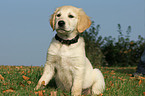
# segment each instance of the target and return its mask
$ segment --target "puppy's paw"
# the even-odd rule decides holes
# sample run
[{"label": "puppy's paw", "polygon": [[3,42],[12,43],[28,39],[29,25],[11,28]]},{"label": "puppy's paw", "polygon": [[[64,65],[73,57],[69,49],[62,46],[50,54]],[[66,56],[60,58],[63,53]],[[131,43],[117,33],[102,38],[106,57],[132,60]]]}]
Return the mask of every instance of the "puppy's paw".
[{"label": "puppy's paw", "polygon": [[34,89],[34,90],[38,90],[40,87],[38,84]]},{"label": "puppy's paw", "polygon": [[82,90],[81,89],[75,90],[73,87],[72,90],[71,96],[81,96],[81,92]]},{"label": "puppy's paw", "polygon": [[36,90],[40,89],[41,85],[39,82],[36,87],[33,89]]}]

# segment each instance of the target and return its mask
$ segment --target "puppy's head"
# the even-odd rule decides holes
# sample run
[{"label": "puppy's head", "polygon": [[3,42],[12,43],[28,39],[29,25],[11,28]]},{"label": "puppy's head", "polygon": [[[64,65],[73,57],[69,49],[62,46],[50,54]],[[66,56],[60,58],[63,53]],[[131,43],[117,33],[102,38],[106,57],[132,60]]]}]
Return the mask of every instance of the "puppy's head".
[{"label": "puppy's head", "polygon": [[85,30],[90,27],[91,23],[91,20],[89,18],[82,9],[71,6],[64,6],[57,8],[53,14],[51,16],[50,20],[50,24],[54,31],[55,29],[57,32],[66,34],[69,33],[76,31],[80,33],[84,31]]}]

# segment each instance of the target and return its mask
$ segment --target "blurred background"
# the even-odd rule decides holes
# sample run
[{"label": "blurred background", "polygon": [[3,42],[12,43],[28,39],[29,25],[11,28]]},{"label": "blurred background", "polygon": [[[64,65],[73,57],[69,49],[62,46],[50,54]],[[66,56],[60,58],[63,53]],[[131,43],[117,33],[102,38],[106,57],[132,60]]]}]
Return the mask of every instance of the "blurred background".
[{"label": "blurred background", "polygon": [[94,65],[107,66],[135,66],[139,60],[141,54],[143,49],[145,40],[144,41],[145,35],[145,0],[110,0],[106,1],[102,0],[70,0],[20,0],[2,0],[0,3],[0,65],[9,65],[40,66],[45,64],[46,58],[46,53],[52,38],[56,32],[53,32],[49,24],[49,18],[56,8],[62,6],[66,5],[70,5],[75,6],[81,8],[85,11],[87,15],[91,17],[92,22],[92,26],[82,34],[85,38],[86,43],[87,41],[86,47],[87,55],[91,61]]}]

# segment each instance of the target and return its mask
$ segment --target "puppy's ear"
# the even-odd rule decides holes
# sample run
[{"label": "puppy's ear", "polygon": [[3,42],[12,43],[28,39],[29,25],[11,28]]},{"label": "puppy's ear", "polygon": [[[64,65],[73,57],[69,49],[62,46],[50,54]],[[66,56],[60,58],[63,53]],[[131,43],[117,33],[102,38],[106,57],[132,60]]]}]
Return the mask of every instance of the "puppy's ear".
[{"label": "puppy's ear", "polygon": [[54,32],[55,28],[55,22],[56,14],[59,9],[58,7],[53,14],[51,16],[50,20],[50,24]]},{"label": "puppy's ear", "polygon": [[89,28],[91,24],[91,20],[90,19],[85,13],[82,9],[80,9],[78,15],[79,15],[78,20],[77,28],[78,32],[82,33],[84,31],[88,28]]}]

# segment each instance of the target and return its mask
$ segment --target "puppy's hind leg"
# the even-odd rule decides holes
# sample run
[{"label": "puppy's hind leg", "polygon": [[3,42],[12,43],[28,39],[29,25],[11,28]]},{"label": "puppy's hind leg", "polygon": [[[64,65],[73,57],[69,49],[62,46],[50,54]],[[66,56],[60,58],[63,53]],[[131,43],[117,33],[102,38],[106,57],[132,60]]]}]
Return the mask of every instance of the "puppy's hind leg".
[{"label": "puppy's hind leg", "polygon": [[101,92],[102,94],[105,89],[105,84],[103,75],[99,69],[95,69],[93,70],[94,82],[92,86],[92,94],[97,95],[101,94]]}]

